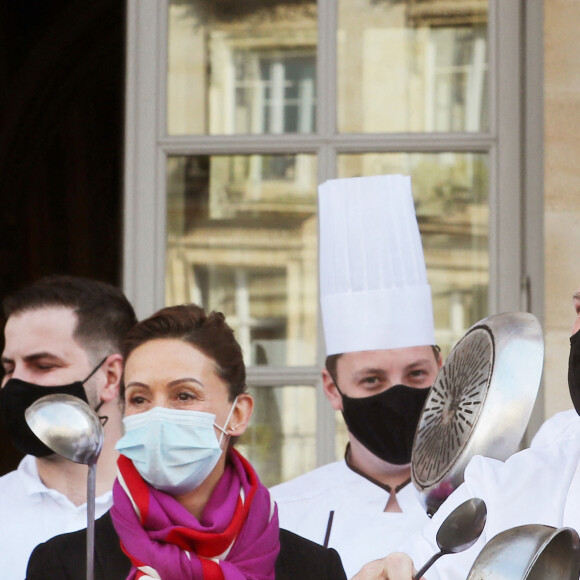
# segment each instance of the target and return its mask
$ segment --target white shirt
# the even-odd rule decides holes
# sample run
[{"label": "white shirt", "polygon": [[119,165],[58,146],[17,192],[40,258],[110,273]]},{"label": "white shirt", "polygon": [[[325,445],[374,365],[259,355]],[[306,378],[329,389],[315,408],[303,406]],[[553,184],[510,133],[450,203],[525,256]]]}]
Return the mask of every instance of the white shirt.
[{"label": "white shirt", "polygon": [[[39,477],[35,458],[27,454],[16,469],[0,478],[0,577],[4,580],[21,580],[25,578],[28,559],[33,549],[39,544],[56,535],[85,528],[87,524],[87,505],[76,506],[63,494],[45,486]],[[96,498],[95,509],[97,519],[112,506],[112,492],[110,491]]]},{"label": "white shirt", "polygon": [[486,525],[482,536],[474,546],[463,553],[441,557],[425,575],[428,580],[465,580],[475,559],[486,542],[498,533],[516,526],[528,524],[543,524],[555,527],[571,527],[580,532],[580,431],[576,431],[567,438],[563,436],[555,443],[524,450],[511,456],[505,463],[480,456],[474,457],[465,470],[465,481],[446,501],[423,530],[409,543],[399,547],[399,551],[407,552],[413,558],[416,568],[420,568],[437,550],[435,539],[436,532],[445,516],[463,501],[472,497],[480,497],[486,502],[488,513]]},{"label": "white shirt", "polygon": [[397,499],[403,513],[384,512],[389,498],[389,491],[351,470],[344,460],[323,466],[304,475],[270,489],[271,495],[278,505],[280,526],[317,543],[324,544],[330,513],[334,510],[328,545],[338,551],[348,578],[356,574],[365,563],[386,556],[400,543],[422,527],[429,519],[420,501],[419,494],[410,482],[397,492]]},{"label": "white shirt", "polygon": [[536,447],[542,445],[550,444],[562,438],[568,438],[577,431],[580,431],[580,418],[575,409],[557,413],[543,423],[534,437],[531,442],[530,447]]}]

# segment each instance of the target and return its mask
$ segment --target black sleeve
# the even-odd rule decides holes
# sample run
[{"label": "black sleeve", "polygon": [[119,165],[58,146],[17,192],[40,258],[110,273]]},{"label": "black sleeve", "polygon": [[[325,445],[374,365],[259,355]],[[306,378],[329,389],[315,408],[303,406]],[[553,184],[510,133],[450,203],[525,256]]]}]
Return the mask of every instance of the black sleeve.
[{"label": "black sleeve", "polygon": [[29,559],[26,576],[26,580],[64,580],[68,578],[65,568],[59,557],[59,551],[52,548],[50,539],[49,541],[38,545],[33,551]]},{"label": "black sleeve", "polygon": [[339,553],[334,549],[328,549],[328,567],[327,578],[334,578],[343,580],[347,580],[346,574],[343,568],[342,562]]},{"label": "black sleeve", "polygon": [[[86,580],[86,528],[79,531],[56,536],[44,543],[37,546],[32,553],[28,563],[26,580]],[[125,580],[131,568],[130,562],[121,549],[118,537],[111,520],[109,511],[95,522],[95,560],[94,575],[95,580]]]},{"label": "black sleeve", "polygon": [[346,575],[339,554],[333,549],[326,548],[290,532],[286,530],[280,529],[280,552],[276,564],[276,580],[346,580]]}]

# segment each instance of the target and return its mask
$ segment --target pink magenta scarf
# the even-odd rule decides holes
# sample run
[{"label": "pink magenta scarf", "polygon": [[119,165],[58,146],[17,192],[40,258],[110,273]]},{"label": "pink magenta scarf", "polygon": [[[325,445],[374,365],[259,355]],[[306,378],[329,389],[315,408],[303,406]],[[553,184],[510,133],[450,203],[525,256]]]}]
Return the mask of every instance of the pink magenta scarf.
[{"label": "pink magenta scarf", "polygon": [[266,580],[275,578],[275,563],[279,548],[279,529],[277,509],[266,488],[262,485],[250,463],[235,450],[231,448],[225,471],[213,492],[199,520],[170,495],[153,488],[142,479],[130,459],[122,455],[118,459],[118,476],[113,488],[114,505],[111,509],[111,515],[123,549],[132,562],[133,566],[127,580],[147,579],[178,580],[238,580],[245,579]]}]

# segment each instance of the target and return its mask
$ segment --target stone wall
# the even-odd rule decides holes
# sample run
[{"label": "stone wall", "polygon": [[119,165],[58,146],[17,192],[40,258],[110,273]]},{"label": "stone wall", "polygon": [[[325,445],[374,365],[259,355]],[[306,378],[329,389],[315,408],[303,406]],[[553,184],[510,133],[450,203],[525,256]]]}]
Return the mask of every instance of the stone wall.
[{"label": "stone wall", "polygon": [[580,22],[580,3],[576,0],[545,0],[544,5],[544,136],[545,242],[545,325],[546,351],[544,377],[546,418],[563,409],[571,408],[567,385],[567,368],[570,330],[573,320],[571,297],[580,285],[580,38],[577,27]]}]

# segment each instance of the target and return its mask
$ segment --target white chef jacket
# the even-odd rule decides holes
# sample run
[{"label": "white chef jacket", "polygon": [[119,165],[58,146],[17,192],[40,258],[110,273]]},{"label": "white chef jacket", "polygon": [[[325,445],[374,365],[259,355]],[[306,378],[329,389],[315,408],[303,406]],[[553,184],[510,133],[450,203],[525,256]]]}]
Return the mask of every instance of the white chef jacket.
[{"label": "white chef jacket", "polygon": [[575,409],[557,413],[543,423],[534,437],[531,442],[530,447],[535,447],[552,443],[562,438],[568,438],[577,431],[580,431],[580,418]]},{"label": "white chef jacket", "polygon": [[[39,477],[35,458],[28,455],[23,458],[16,470],[0,477],[0,579],[5,580],[21,580],[25,578],[28,559],[33,549],[39,544],[56,535],[85,528],[87,524],[87,505],[75,506],[66,496],[55,490],[47,488]],[[95,510],[97,518],[104,514],[112,504],[112,492],[110,491],[95,499]]]},{"label": "white chef jacket", "polygon": [[414,486],[410,482],[397,492],[397,499],[403,513],[384,512],[390,495],[388,490],[352,470],[344,460],[323,466],[299,477],[270,489],[271,495],[278,505],[280,526],[317,543],[324,544],[330,513],[334,511],[328,545],[338,551],[348,578],[356,574],[365,563],[386,556],[401,542],[422,527],[429,519]]},{"label": "white chef jacket", "polygon": [[399,550],[410,554],[418,569],[438,550],[435,540],[436,533],[442,521],[450,511],[467,499],[480,496],[486,503],[488,512],[486,525],[482,536],[474,546],[465,552],[441,557],[425,575],[428,580],[465,580],[475,559],[485,543],[497,534],[512,527],[528,524],[543,524],[555,527],[571,527],[580,532],[580,431],[576,431],[567,438],[562,437],[554,443],[524,450],[511,456],[505,463],[480,456],[474,457],[467,467],[464,474],[465,481],[439,509],[430,522],[406,545],[400,546]]}]

